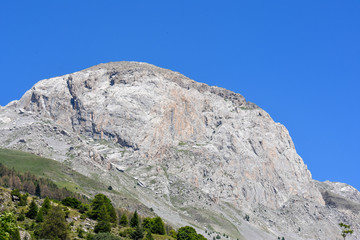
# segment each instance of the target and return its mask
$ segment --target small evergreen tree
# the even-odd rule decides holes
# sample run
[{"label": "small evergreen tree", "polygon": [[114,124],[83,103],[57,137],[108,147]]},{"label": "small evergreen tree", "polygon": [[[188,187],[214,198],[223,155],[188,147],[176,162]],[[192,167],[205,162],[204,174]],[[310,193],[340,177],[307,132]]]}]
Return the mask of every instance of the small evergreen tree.
[{"label": "small evergreen tree", "polygon": [[22,194],[20,197],[20,201],[18,205],[21,206],[26,206],[27,204],[27,199],[29,195],[28,193],[24,193],[26,194]]},{"label": "small evergreen tree", "polygon": [[51,207],[51,203],[49,198],[47,196],[44,200],[44,201],[42,205],[42,210],[44,215],[46,215]]},{"label": "small evergreen tree", "polygon": [[17,219],[17,221],[24,221],[25,219],[25,213],[23,209],[22,209]]},{"label": "small evergreen tree", "polygon": [[47,215],[45,216],[43,224],[41,225],[40,234],[39,234],[41,238],[54,239],[60,239],[65,240],[69,239],[67,223],[65,219],[65,214],[60,206],[53,206],[49,211]]},{"label": "small evergreen tree", "polygon": [[164,223],[160,217],[154,217],[152,221],[152,225],[151,232],[155,234],[165,235],[165,227]]},{"label": "small evergreen tree", "polygon": [[35,191],[35,195],[40,198],[41,198],[41,192],[40,185],[38,182],[36,185]]},{"label": "small evergreen tree", "polygon": [[[202,235],[201,234],[197,234],[195,229],[189,226],[187,226],[179,228],[177,235],[177,240],[206,240],[206,238]],[[217,235],[216,239],[218,239],[222,238],[218,235]],[[219,238],[217,237],[219,236]]]},{"label": "small evergreen tree", "polygon": [[73,197],[67,197],[61,201],[62,204],[66,206],[68,206],[75,209],[79,209],[80,208],[82,203],[77,199]]},{"label": "small evergreen tree", "polygon": [[137,212],[138,211],[135,211],[130,221],[130,227],[136,228],[135,227],[139,226],[139,218]]},{"label": "small evergreen tree", "polygon": [[103,233],[110,232],[111,230],[110,217],[107,211],[106,212],[106,208],[104,205],[100,208],[100,212],[97,220],[98,222],[94,229],[94,232],[97,233]]},{"label": "small evergreen tree", "polygon": [[152,231],[153,225],[153,219],[148,217],[144,219],[143,218],[142,225],[145,230],[148,230]]},{"label": "small evergreen tree", "polygon": [[110,218],[110,222],[115,223],[116,223],[117,219],[117,217],[115,209],[111,203],[110,199],[108,198],[103,194],[97,194],[92,202],[91,206],[92,208],[90,212],[89,213],[90,218],[94,219],[95,221],[99,217],[100,213],[101,206],[104,205],[108,213]]},{"label": "small evergreen tree", "polygon": [[135,240],[139,240],[143,238],[144,237],[144,233],[142,227],[141,229],[140,225],[139,223],[136,227],[135,231],[131,234],[131,239]]},{"label": "small evergreen tree", "polygon": [[145,235],[144,240],[154,240],[154,239],[150,230],[146,230],[146,234]]},{"label": "small evergreen tree", "polygon": [[42,206],[38,212],[37,216],[36,217],[36,222],[43,222],[44,220],[43,213],[43,209]]},{"label": "small evergreen tree", "polygon": [[124,227],[128,226],[128,219],[126,215],[127,214],[122,214],[122,215],[119,221],[119,225],[123,226]]},{"label": "small evergreen tree", "polygon": [[34,200],[32,200],[31,204],[30,202],[29,210],[26,214],[26,218],[27,217],[31,219],[35,219],[38,213],[38,206],[36,204]]}]

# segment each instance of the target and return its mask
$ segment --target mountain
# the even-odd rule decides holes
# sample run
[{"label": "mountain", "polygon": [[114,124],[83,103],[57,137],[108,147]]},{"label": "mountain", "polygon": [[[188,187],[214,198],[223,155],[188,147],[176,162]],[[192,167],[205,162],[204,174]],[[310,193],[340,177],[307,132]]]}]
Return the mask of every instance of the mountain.
[{"label": "mountain", "polygon": [[283,125],[274,122],[266,112],[253,103],[247,102],[243,96],[228,90],[196,82],[178,73],[145,63],[131,62],[116,62],[97,65],[79,72],[40,81],[21,98],[0,109],[0,147],[30,152],[56,160],[82,174],[109,185],[118,191],[125,191],[174,226],[192,225],[202,233],[213,231],[224,233],[235,239],[276,239],[280,236],[286,239],[339,239],[341,230],[337,225],[341,222],[351,224],[355,231],[351,239],[360,239],[360,213],[360,194],[356,189],[344,184],[328,182],[323,183],[315,181],[301,158],[297,153],[288,131]]}]

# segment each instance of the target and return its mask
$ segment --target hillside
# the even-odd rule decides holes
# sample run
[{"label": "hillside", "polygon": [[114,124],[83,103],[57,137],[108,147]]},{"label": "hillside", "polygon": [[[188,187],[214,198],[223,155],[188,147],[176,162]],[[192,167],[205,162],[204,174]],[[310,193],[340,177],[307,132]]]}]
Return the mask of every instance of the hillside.
[{"label": "hillside", "polygon": [[[353,199],[354,204],[345,204],[341,199],[358,193],[356,189],[348,188],[347,192],[341,193],[336,184],[319,185],[314,179],[296,150],[287,129],[279,123],[275,123],[266,112],[240,95],[225,89],[196,82],[180,74],[145,63],[129,62],[117,62],[98,65],[79,72],[40,81],[21,98],[0,109],[0,147],[21,150],[53,159],[73,170],[126,196],[135,199],[175,227],[190,225],[205,235],[205,231],[222,231],[234,239],[272,239],[282,235],[287,239],[335,239],[340,230],[337,223],[342,222],[353,225],[355,229],[359,229],[360,217],[356,207],[346,208],[360,202],[357,198]],[[328,204],[337,198],[337,205]],[[80,180],[73,181],[83,188]],[[353,236],[360,237],[356,231]]]},{"label": "hillside", "polygon": [[[90,199],[69,191],[65,188],[61,188],[57,186],[49,179],[38,176],[33,174],[28,171],[24,172],[16,171],[14,167],[10,169],[1,162],[0,167],[0,239],[8,240],[39,239],[47,238],[54,239],[87,239],[91,240],[104,239],[129,239],[138,240],[143,238],[151,240],[166,240],[181,239],[181,235],[193,234],[192,240],[201,240],[205,239],[202,235],[197,235],[195,230],[189,226],[185,226],[175,231],[171,226],[165,224],[162,219],[152,214],[143,217],[136,212],[131,212],[125,209],[123,205],[116,208],[107,196],[112,194],[97,194]],[[21,154],[20,152],[6,151],[8,157],[12,152],[18,155],[32,157],[34,161],[39,160],[36,156],[32,156],[29,154]],[[30,183],[36,186],[36,190],[27,187]],[[19,164],[19,160],[15,158],[16,164]],[[42,161],[46,163],[47,159],[40,159]],[[47,166],[51,166],[51,161],[49,161]],[[191,231],[181,232],[186,229]],[[27,188],[32,192],[26,192]]]}]

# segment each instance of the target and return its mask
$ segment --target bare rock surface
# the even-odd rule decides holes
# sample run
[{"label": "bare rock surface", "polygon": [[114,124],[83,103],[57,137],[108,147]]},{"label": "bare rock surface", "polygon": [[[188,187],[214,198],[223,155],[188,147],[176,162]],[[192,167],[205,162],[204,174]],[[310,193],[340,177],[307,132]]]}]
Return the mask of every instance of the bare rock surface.
[{"label": "bare rock surface", "polygon": [[[274,122],[266,112],[252,103],[246,101],[243,96],[225,89],[196,82],[178,73],[145,63],[129,62],[115,62],[95,66],[79,72],[40,81],[21,98],[0,109],[0,146],[27,151],[59,161],[88,176],[96,176],[102,181],[109,183],[116,189],[124,189],[176,227],[191,224],[200,231],[212,232],[207,237],[212,238],[214,232],[224,233],[235,239],[275,239],[279,236],[289,239],[339,239],[338,222],[344,222],[359,228],[360,218],[358,207],[360,195],[357,190],[345,184],[314,181],[304,162],[297,153],[288,131],[283,125]],[[334,205],[329,204],[329,199],[348,200],[354,205],[345,203]],[[360,238],[359,230],[355,230],[352,240]]]}]

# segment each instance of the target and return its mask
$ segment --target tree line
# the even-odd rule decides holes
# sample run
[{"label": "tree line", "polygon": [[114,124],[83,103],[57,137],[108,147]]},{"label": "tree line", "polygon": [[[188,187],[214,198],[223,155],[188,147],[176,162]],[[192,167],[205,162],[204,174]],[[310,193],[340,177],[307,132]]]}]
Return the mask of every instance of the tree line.
[{"label": "tree line", "polygon": [[60,201],[67,197],[73,197],[82,201],[83,202],[89,202],[86,196],[76,193],[74,193],[65,188],[60,188],[53,182],[49,179],[35,176],[29,172],[21,173],[13,169],[10,169],[1,163],[0,164],[0,186],[13,189],[17,189],[42,198],[48,197]]}]

